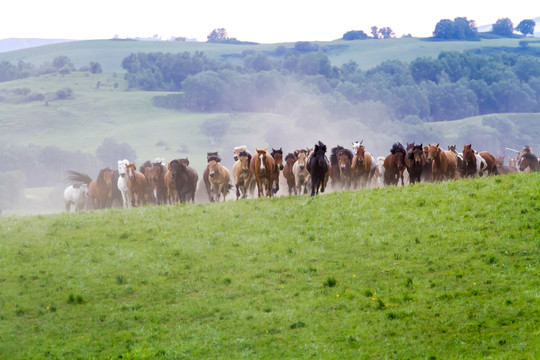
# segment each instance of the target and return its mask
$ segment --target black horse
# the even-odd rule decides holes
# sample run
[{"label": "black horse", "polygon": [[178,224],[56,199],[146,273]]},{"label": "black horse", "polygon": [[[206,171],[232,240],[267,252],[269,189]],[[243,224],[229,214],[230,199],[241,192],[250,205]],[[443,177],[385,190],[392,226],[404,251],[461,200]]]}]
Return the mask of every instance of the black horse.
[{"label": "black horse", "polygon": [[411,185],[417,182],[420,183],[423,168],[426,162],[426,158],[424,154],[422,144],[418,145],[413,144],[407,144],[407,151],[405,159],[404,158],[405,165],[409,174],[409,181]]},{"label": "black horse", "polygon": [[183,203],[187,201],[194,201],[198,179],[198,175],[196,171],[189,166],[189,161],[186,157],[186,159],[176,159],[171,161],[170,165],[172,176],[173,181],[175,182],[180,202]]},{"label": "black horse", "polygon": [[319,193],[319,187],[322,194],[325,188],[328,177],[329,169],[329,163],[326,154],[327,149],[326,145],[319,141],[315,147],[308,160],[307,167],[309,174],[310,172],[312,189],[311,196]]}]

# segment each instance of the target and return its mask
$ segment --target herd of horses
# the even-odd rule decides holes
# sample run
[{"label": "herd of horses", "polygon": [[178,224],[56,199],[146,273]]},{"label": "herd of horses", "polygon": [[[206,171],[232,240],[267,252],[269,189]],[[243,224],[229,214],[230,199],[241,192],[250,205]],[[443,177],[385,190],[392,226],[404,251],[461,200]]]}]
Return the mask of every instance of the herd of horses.
[{"label": "herd of horses", "polygon": [[[252,154],[244,145],[233,149],[234,162],[232,173],[222,164],[220,155],[216,152],[207,153],[207,165],[203,172],[202,181],[210,202],[224,201],[234,187],[237,200],[255,196],[255,188],[259,197],[271,197],[277,195],[282,178],[289,195],[306,194],[310,191],[311,197],[326,190],[329,182],[333,190],[357,189],[372,186],[405,185],[405,177],[411,184],[487,175],[495,175],[523,171],[540,171],[539,160],[528,145],[514,158],[509,158],[509,165],[504,165],[504,156],[496,157],[488,152],[476,152],[469,143],[460,154],[454,145],[445,150],[437,144],[408,144],[394,143],[386,157],[375,157],[367,151],[362,141],[352,142],[352,150],[339,145],[328,150],[327,146],[320,141],[312,148],[295,150],[285,156],[282,149],[258,149]],[[96,179],[91,179],[88,175],[69,170],[67,179],[70,184],[64,191],[65,211],[91,209],[101,209],[111,207],[128,207],[194,202],[199,178],[197,171],[191,167],[187,158],[173,160],[168,162],[158,158],[153,161],[147,161],[138,168],[128,160],[118,160],[117,169],[102,168]]]}]

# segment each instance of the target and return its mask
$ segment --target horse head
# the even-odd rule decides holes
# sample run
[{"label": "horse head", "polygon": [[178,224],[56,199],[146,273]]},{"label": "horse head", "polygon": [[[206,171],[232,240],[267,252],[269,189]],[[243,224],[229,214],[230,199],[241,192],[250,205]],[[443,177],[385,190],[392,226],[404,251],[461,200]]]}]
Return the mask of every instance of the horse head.
[{"label": "horse head", "polygon": [[439,153],[441,150],[439,147],[439,143],[438,143],[434,145],[430,144],[428,144],[427,160],[431,162],[432,160],[437,158]]},{"label": "horse head", "polygon": [[271,155],[274,159],[275,164],[278,166],[279,166],[279,170],[283,170],[283,152],[281,147],[280,149],[276,150],[277,149],[272,149]]},{"label": "horse head", "polygon": [[339,168],[343,171],[350,169],[351,165],[351,161],[353,156],[351,151],[347,149],[342,149],[338,154],[338,162]]},{"label": "horse head", "polygon": [[464,145],[463,154],[463,161],[465,166],[467,166],[470,164],[468,163],[473,163],[476,167],[476,159],[474,150],[472,149],[472,145],[470,144],[466,145]]},{"label": "horse head", "polygon": [[118,172],[120,177],[124,178],[126,175],[126,167],[128,163],[130,162],[126,159],[122,160],[118,160],[117,165],[118,163]]},{"label": "horse head", "polygon": [[241,150],[237,155],[237,161],[240,161],[241,167],[242,172],[246,173],[249,171],[251,156],[246,150]]},{"label": "horse head", "polygon": [[126,173],[130,180],[134,180],[135,176],[136,167],[134,163],[130,163],[126,165]]},{"label": "horse head", "polygon": [[109,168],[105,168],[100,170],[99,174],[97,179],[96,179],[98,187],[104,187],[111,188],[112,186],[112,178],[113,170]]},{"label": "horse head", "polygon": [[239,158],[239,153],[243,151],[247,151],[247,147],[246,145],[242,145],[234,148],[233,151],[234,161],[237,161]]},{"label": "horse head", "polygon": [[425,161],[425,158],[423,150],[422,144],[418,145],[414,145],[412,148],[412,159],[416,165],[424,165]]}]

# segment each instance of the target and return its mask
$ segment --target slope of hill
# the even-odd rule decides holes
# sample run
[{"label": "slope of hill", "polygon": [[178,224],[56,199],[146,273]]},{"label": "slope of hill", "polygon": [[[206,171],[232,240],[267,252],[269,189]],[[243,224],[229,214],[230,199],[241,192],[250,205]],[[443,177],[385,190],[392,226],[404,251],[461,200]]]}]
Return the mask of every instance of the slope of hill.
[{"label": "slope of hill", "polygon": [[[271,52],[280,46],[294,48],[294,43],[249,45],[220,44],[201,42],[155,42],[128,40],[90,40],[56,44],[37,48],[32,48],[0,54],[0,59],[15,62],[20,60],[38,65],[42,64],[46,61],[51,62],[57,56],[63,55],[69,57],[77,68],[89,64],[90,61],[99,62],[105,72],[123,72],[121,65],[122,59],[135,52],[168,52],[173,53],[187,51],[191,53],[201,51],[211,58],[227,59],[233,63],[241,60],[243,53],[253,51],[266,51]],[[329,42],[314,42],[326,53],[333,65],[339,66],[351,60],[357,62],[360,68],[367,69],[372,68],[384,60],[397,59],[404,61],[409,61],[422,56],[436,56],[442,51],[459,51],[483,47],[518,46],[520,39],[494,39],[471,42],[464,41],[434,42],[416,38],[405,38],[401,39],[344,41],[340,40]]]},{"label": "slope of hill", "polygon": [[2,292],[0,311],[0,358],[18,359],[41,358],[91,358],[156,359],[191,358],[250,359],[303,358],[406,359],[462,358],[535,359],[540,358],[539,313],[540,174],[519,174],[509,176],[328,194],[315,197],[299,196],[200,205],[168,206],[31,217],[0,218],[0,260]]},{"label": "slope of hill", "polygon": [[0,53],[15,51],[30,48],[43,46],[48,45],[74,41],[76,40],[58,39],[52,39],[30,38],[9,38],[5,39],[0,39]]}]

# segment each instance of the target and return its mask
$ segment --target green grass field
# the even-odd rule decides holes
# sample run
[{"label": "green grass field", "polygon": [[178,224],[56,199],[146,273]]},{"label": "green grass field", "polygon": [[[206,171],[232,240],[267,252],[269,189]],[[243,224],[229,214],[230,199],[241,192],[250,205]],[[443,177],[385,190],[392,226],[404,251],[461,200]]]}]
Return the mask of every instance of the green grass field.
[{"label": "green grass field", "polygon": [[299,196],[209,204],[181,205],[38,216],[0,218],[0,358],[9,359],[116,359],[253,358],[404,359],[536,359],[540,357],[540,216],[540,174],[518,174],[509,176],[335,193],[315,197]]}]

